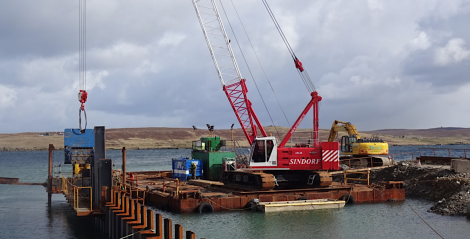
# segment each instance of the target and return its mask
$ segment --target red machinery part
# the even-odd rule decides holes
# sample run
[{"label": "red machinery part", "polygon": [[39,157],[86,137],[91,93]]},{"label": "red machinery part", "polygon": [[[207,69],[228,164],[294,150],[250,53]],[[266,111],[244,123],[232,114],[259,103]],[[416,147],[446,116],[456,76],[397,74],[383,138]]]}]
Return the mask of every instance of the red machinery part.
[{"label": "red machinery part", "polygon": [[319,138],[318,133],[318,102],[322,100],[322,97],[318,95],[316,91],[311,93],[312,98],[307,105],[301,114],[291,128],[282,141],[279,145],[279,148],[283,148],[291,137],[294,131],[295,131],[306,115],[312,107],[313,105],[313,117],[314,121],[313,130],[314,138],[313,136],[314,142],[314,147],[318,147]]},{"label": "red machinery part", "polygon": [[267,134],[259,121],[259,120],[252,108],[251,103],[248,99],[246,95],[248,91],[245,82],[245,78],[240,81],[229,85],[224,86],[223,89],[226,94],[228,99],[243,130],[246,137],[251,145],[257,136],[257,133],[256,124],[264,138]]},{"label": "red machinery part", "polygon": [[296,58],[294,61],[295,63],[296,69],[297,67],[300,71],[301,72],[305,71],[304,70],[303,66],[302,65],[302,64],[299,59]]},{"label": "red machinery part", "polygon": [[84,109],[84,104],[87,100],[87,97],[88,93],[84,90],[80,90],[79,93],[79,101],[81,104],[81,108],[83,112]]}]

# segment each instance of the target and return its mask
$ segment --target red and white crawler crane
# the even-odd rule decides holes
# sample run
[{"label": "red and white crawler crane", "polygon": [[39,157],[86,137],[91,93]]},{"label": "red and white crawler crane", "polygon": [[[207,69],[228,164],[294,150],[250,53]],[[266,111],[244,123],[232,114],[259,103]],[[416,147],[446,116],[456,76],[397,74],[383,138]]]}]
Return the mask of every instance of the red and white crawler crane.
[{"label": "red and white crawler crane", "polygon": [[[255,113],[250,102],[247,97],[248,90],[240,72],[217,8],[215,0],[206,1],[192,0],[210,52],[224,91],[247,139],[251,146],[249,161],[249,168],[241,171],[224,172],[223,181],[227,184],[234,184],[257,189],[271,189],[279,183],[309,184],[315,187],[329,185],[331,178],[327,170],[339,170],[339,142],[319,142],[318,126],[318,104],[322,99],[316,91],[301,63],[295,55],[266,3],[267,8],[293,58],[300,75],[310,92],[311,99],[296,121],[280,143],[272,136],[268,136]],[[286,147],[287,142],[313,106],[313,145],[297,145],[293,147]],[[257,137],[257,126],[263,136]]]}]

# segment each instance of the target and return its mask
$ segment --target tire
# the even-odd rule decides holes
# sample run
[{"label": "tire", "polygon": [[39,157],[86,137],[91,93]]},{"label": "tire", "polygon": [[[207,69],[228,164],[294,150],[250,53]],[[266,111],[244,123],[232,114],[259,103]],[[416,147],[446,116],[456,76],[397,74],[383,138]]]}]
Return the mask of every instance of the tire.
[{"label": "tire", "polygon": [[355,202],[353,196],[349,194],[346,194],[342,196],[338,199],[340,200],[344,200],[346,203],[346,205],[354,204]]},{"label": "tire", "polygon": [[197,212],[202,213],[210,213],[214,212],[214,208],[213,207],[210,203],[204,202],[202,202],[197,208]]}]

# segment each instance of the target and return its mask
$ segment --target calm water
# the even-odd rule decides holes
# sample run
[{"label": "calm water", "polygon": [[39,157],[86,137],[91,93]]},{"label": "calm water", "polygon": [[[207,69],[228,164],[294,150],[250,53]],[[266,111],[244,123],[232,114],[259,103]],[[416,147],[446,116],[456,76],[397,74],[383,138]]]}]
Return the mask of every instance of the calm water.
[{"label": "calm water", "polygon": [[[237,211],[208,214],[173,214],[156,210],[164,216],[172,219],[174,223],[182,224],[185,230],[195,231],[198,238],[349,238],[439,238],[404,202],[391,202],[389,203],[355,205],[336,210],[324,210],[305,212],[266,214],[241,211]],[[62,195],[53,195],[51,210],[47,206],[47,194],[43,186],[0,185],[0,238],[99,238],[103,237],[94,228],[93,223],[87,218],[77,218]],[[0,152],[0,177],[19,177],[21,182],[44,182],[47,176],[47,152]],[[441,216],[426,212],[433,203],[417,200],[406,200],[425,220],[445,238],[470,238],[470,221],[463,217]],[[171,170],[171,157],[190,156],[190,150],[127,150],[128,171]],[[418,146],[390,146],[390,153],[413,152],[419,156]],[[114,160],[115,168],[121,168],[121,150],[107,151],[107,157]],[[54,156],[54,164],[62,163],[63,152],[56,152]],[[445,148],[470,148],[469,144],[454,146],[431,146]],[[70,165],[62,166],[61,172],[70,172]]]}]

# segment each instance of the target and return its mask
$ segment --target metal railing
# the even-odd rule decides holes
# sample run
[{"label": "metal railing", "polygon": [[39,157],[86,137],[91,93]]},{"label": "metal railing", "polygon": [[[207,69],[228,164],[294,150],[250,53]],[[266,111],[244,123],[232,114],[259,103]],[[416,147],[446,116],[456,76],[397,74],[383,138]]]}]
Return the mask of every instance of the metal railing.
[{"label": "metal railing", "polygon": [[[92,186],[76,186],[73,182],[74,178],[71,177],[67,178],[62,174],[62,190],[68,201],[73,207],[77,214],[83,213],[87,214],[93,211],[92,198]],[[83,193],[83,189],[88,189],[88,192]],[[84,203],[86,205],[83,207]],[[89,203],[88,201],[89,198]]]},{"label": "metal railing", "polygon": [[[347,170],[344,171],[343,176],[344,180],[344,184],[347,184],[348,180],[359,181],[365,181],[367,184],[368,187],[370,184],[370,180],[369,182],[370,176],[370,169],[366,169],[368,170],[363,170],[366,172],[354,170],[353,171]],[[347,174],[362,174],[366,175],[366,179],[358,178],[347,178]]]},{"label": "metal railing", "polygon": [[[422,149],[423,150],[432,150],[433,154],[432,156],[435,157],[445,157],[444,155],[448,156],[449,157],[455,157],[451,153],[455,151],[463,151],[463,154],[464,158],[467,158],[467,154],[466,151],[470,149],[461,149],[443,148],[419,148],[420,157],[423,156],[430,156],[428,155],[423,155]],[[461,157],[463,157],[462,156],[461,152],[459,156],[456,157]],[[436,155],[436,150],[438,151],[437,154],[439,155]],[[446,150],[447,152],[447,153],[445,152]]]},{"label": "metal railing", "polygon": [[[122,192],[139,201],[144,205],[145,203],[146,190],[139,189],[138,186],[138,181],[137,176],[136,174],[135,179],[131,179],[128,177],[126,177],[126,182],[123,182],[122,173],[120,170],[113,170],[112,173],[112,185],[117,187]],[[130,181],[134,181],[134,183],[127,183],[128,179]],[[142,196],[139,195],[142,194]]]},{"label": "metal railing", "polygon": [[403,152],[405,153],[400,153],[390,154],[389,157],[391,160],[391,164],[393,165],[395,160],[395,156],[402,155],[411,155],[411,161],[415,160],[414,159],[414,155],[413,152]]},{"label": "metal railing", "polygon": [[[179,192],[180,181],[177,179],[163,178],[163,185],[162,183],[163,187],[163,193],[165,193],[166,189],[167,188],[171,188],[176,189],[175,194],[175,196],[178,196]],[[166,185],[166,181],[175,182],[176,186],[173,186],[169,184],[170,185]]]}]

